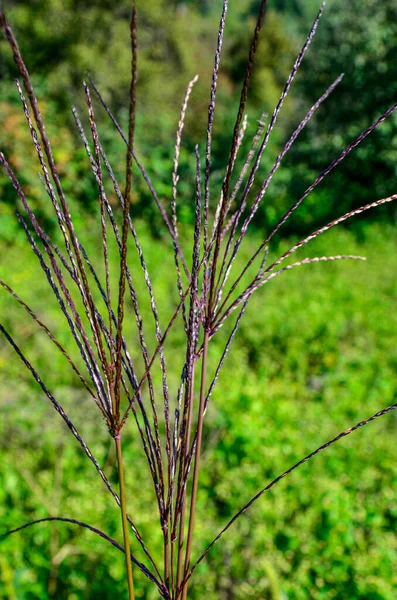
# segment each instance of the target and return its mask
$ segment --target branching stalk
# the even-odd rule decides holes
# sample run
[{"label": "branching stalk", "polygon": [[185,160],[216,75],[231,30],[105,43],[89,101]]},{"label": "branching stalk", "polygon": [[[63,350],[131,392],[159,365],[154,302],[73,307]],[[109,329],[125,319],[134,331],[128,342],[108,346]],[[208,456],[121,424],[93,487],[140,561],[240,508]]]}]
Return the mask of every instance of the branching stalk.
[{"label": "branching stalk", "polygon": [[[184,537],[186,509],[186,485],[182,490],[179,530],[178,540],[177,571],[177,588],[179,587],[184,577],[183,558]],[[194,396],[195,366],[196,362],[194,361],[191,374],[189,398],[189,407],[186,438],[186,444],[184,456],[180,458],[182,475],[182,486],[184,478],[183,476],[186,463],[186,457],[190,447],[191,429],[192,414],[193,408]],[[177,522],[177,514],[175,520]]]},{"label": "branching stalk", "polygon": [[129,537],[129,529],[127,517],[125,485],[123,463],[122,455],[121,440],[120,433],[115,438],[116,449],[120,492],[120,508],[122,523],[125,554],[126,569],[129,594],[129,600],[135,600],[131,557]]},{"label": "branching stalk", "polygon": [[[200,461],[202,438],[206,392],[206,378],[207,370],[208,348],[210,335],[207,329],[204,335],[202,364],[199,407],[197,433],[197,440],[193,479],[191,498],[189,524],[186,549],[184,575],[186,578],[190,564],[190,560],[193,538],[198,485]],[[187,596],[187,582],[182,589],[182,600],[186,600]]]}]

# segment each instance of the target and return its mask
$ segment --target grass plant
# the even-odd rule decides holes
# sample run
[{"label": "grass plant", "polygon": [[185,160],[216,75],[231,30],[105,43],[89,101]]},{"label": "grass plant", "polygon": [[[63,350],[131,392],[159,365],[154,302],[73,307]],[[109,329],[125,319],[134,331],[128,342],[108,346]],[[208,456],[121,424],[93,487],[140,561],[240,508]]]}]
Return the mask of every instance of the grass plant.
[{"label": "grass plant", "polygon": [[[394,193],[333,219],[271,260],[273,238],[306,198],[341,161],[397,108],[395,103],[345,148],[290,207],[242,267],[236,262],[260,203],[283,159],[306,125],[343,78],[341,74],[315,102],[283,148],[256,195],[251,193],[262,157],[290,89],[323,15],[324,5],[320,8],[267,125],[263,115],[240,172],[235,174],[247,128],[246,111],[251,76],[267,2],[261,2],[248,59],[223,182],[217,191],[211,184],[211,148],[220,62],[229,1],[224,0],[215,53],[203,155],[198,144],[195,151],[195,187],[189,200],[194,205],[195,221],[188,251],[180,239],[178,221],[178,167],[186,110],[197,76],[188,84],[183,102],[176,137],[172,179],[172,196],[165,206],[156,192],[156,187],[137,156],[134,143],[138,68],[138,30],[136,6],[132,4],[131,33],[132,54],[128,136],[124,133],[91,77],[84,85],[91,138],[90,142],[76,108],[72,111],[97,185],[101,230],[102,273],[96,270],[76,231],[70,206],[63,188],[30,76],[4,12],[0,11],[0,22],[18,67],[25,92],[18,80],[16,84],[40,168],[43,187],[54,209],[62,241],[62,248],[48,235],[36,217],[24,189],[4,154],[0,153],[1,165],[15,188],[19,204],[15,214],[59,306],[80,355],[78,363],[46,325],[7,282],[0,280],[1,287],[27,312],[66,359],[99,410],[116,451],[119,494],[115,490],[105,472],[59,402],[3,324],[0,329],[89,458],[119,508],[123,534],[123,546],[96,527],[69,517],[50,517],[33,521],[3,534],[7,536],[35,524],[55,520],[89,529],[124,554],[129,600],[135,599],[135,575],[138,570],[151,581],[165,600],[186,600],[189,596],[189,584],[196,569],[223,535],[259,498],[296,469],[343,438],[397,408],[395,403],[352,425],[305,456],[268,483],[240,508],[197,559],[192,560],[206,412],[221,370],[253,294],[277,276],[299,267],[343,260],[365,260],[364,256],[348,254],[309,256],[291,262],[293,254],[335,226],[363,212],[397,199]],[[180,298],[166,324],[160,319],[162,299],[157,297],[130,209],[134,178],[142,175],[159,210],[170,239],[175,265],[175,284]],[[123,430],[134,427],[142,445],[154,491],[158,523],[163,542],[162,564],[155,560],[138,527],[139,514],[131,518],[134,497],[139,494],[139,481],[130,489],[126,487],[123,454]],[[91,91],[97,96],[126,145],[126,166],[124,187],[117,180],[98,134]],[[178,359],[167,354],[167,340],[176,329],[183,335],[185,350],[180,359],[180,381],[176,395],[171,389],[168,364]],[[232,318],[236,317],[218,363],[213,365],[210,353],[211,341]],[[109,258],[113,244],[119,256],[118,285],[114,285]],[[126,339],[123,327],[126,318],[136,320],[136,340]],[[145,322],[140,305],[149,302],[153,321]],[[147,292],[146,298],[137,293],[136,279],[143,278]],[[120,206],[114,208],[109,195],[116,197]],[[130,258],[135,251],[140,269]]]}]

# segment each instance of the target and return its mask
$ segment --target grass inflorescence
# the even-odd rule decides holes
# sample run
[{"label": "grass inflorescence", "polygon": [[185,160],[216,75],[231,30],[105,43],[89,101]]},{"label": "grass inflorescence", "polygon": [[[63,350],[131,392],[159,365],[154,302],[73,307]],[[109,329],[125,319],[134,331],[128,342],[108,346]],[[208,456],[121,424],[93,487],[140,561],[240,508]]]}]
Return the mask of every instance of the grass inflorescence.
[{"label": "grass inflorescence", "polygon": [[[135,570],[140,570],[156,587],[165,600],[186,600],[192,575],[214,545],[257,499],[297,468],[344,437],[397,408],[397,403],[382,409],[330,439],[276,477],[239,509],[197,559],[192,560],[206,412],[224,363],[253,294],[277,276],[301,266],[344,260],[366,260],[360,255],[344,254],[308,257],[286,263],[296,251],[340,223],[360,213],[397,199],[397,193],[373,202],[334,219],[268,262],[273,238],[304,200],[341,161],[397,108],[396,103],[347,146],[288,209],[238,273],[234,267],[260,203],[282,161],[316,111],[339,84],[344,74],[333,81],[304,117],[278,156],[256,195],[252,193],[262,157],[294,79],[315,34],[325,6],[321,6],[270,118],[263,114],[240,172],[234,175],[247,127],[246,109],[249,87],[267,2],[261,1],[247,64],[223,182],[216,196],[211,185],[211,148],[219,71],[229,0],[224,0],[216,46],[203,157],[198,144],[195,150],[195,185],[191,200],[195,217],[189,254],[184,251],[178,230],[178,199],[179,159],[186,113],[197,76],[187,85],[177,130],[172,175],[172,194],[167,206],[160,199],[152,181],[136,154],[134,146],[138,68],[138,30],[136,6],[133,2],[130,32],[132,52],[128,136],[124,133],[91,77],[84,87],[91,138],[90,142],[76,108],[72,111],[98,190],[104,277],[97,272],[77,233],[30,77],[10,25],[0,10],[0,21],[18,67],[27,98],[18,80],[16,86],[40,166],[42,183],[54,209],[63,244],[60,248],[41,226],[18,179],[6,157],[0,152],[0,161],[15,189],[20,205],[15,213],[54,295],[79,352],[82,365],[76,363],[48,327],[4,280],[0,285],[26,311],[61,352],[100,411],[116,449],[119,493],[114,490],[108,477],[63,408],[8,331],[0,323],[0,329],[89,458],[120,509],[124,546],[93,526],[69,517],[50,517],[33,521],[3,534],[9,535],[37,523],[55,520],[89,529],[125,554],[129,600],[135,597]],[[161,300],[156,295],[139,236],[130,213],[131,193],[134,185],[133,164],[145,180],[170,238],[175,265],[175,284],[179,298],[172,315],[164,324],[160,318]],[[163,562],[159,565],[139,531],[137,521],[129,512],[140,485],[127,490],[124,474],[123,430],[134,427],[142,443],[155,496],[158,524],[163,542]],[[124,188],[117,180],[100,139],[92,98],[92,91],[103,106],[126,145],[126,163]],[[181,362],[179,385],[176,394],[170,384],[167,362],[176,358],[167,354],[167,338],[178,327],[184,337],[185,349]],[[237,315],[217,365],[210,364],[209,350],[212,339],[237,310]],[[108,252],[114,242],[119,258],[118,283],[115,287]],[[124,335],[123,324],[127,318],[136,321],[135,347]],[[144,321],[140,304],[149,302],[154,323]],[[137,253],[140,271],[129,266],[133,247]],[[148,296],[137,292],[136,277],[143,278]],[[109,200],[109,192],[117,198],[121,209],[114,208]]]}]

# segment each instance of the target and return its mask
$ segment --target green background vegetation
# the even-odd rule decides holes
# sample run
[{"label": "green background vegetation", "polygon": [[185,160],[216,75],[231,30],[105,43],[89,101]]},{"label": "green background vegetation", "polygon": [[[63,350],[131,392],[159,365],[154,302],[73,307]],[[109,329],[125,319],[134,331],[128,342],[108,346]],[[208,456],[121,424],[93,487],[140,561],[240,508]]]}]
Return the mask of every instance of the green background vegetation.
[{"label": "green background vegetation", "polygon": [[[320,238],[306,250],[309,255],[349,253],[368,255],[368,262],[306,266],[275,279],[252,298],[207,414],[195,553],[197,557],[234,512],[271,479],[326,440],[396,400],[397,336],[397,245],[393,204]],[[397,594],[397,484],[395,442],[396,415],[391,413],[311,461],[264,496],[228,533],[197,570],[190,598],[274,600],[338,599],[393,600]],[[241,264],[283,212],[344,146],[396,100],[397,2],[330,1],[314,41],[304,61],[263,160],[257,184],[303,115],[341,71],[345,78],[299,140],[269,189],[239,260]],[[45,113],[47,128],[80,236],[101,272],[97,191],[69,109],[73,102],[86,123],[82,77],[89,70],[124,126],[126,121],[130,55],[128,43],[129,2],[53,0],[18,2],[2,2],[17,34]],[[5,341],[0,339],[0,519],[2,532],[34,518],[59,515],[84,520],[121,540],[118,511],[93,468]],[[169,207],[174,136],[186,84],[198,71],[200,79],[192,94],[181,158],[180,213],[186,249],[192,214],[195,142],[203,149],[209,86],[220,11],[220,1],[168,2],[138,2],[140,60],[137,148],[164,204]],[[126,594],[122,555],[91,534],[65,525],[43,524],[0,542],[0,598],[6,600],[119,598]],[[271,252],[279,254],[299,235],[351,208],[395,193],[397,136],[396,117],[392,116],[303,204]],[[102,419],[63,360],[20,307],[1,291],[0,317],[66,410],[112,479],[114,458]],[[317,1],[281,0],[269,4],[250,96],[246,149],[262,111],[271,113],[317,10]],[[0,276],[12,286],[73,353],[72,341],[14,216],[15,200],[13,187],[0,172]],[[214,137],[213,198],[223,176],[257,2],[231,2],[219,86]],[[37,176],[38,169],[12,78],[17,75],[7,45],[0,41],[0,146],[14,167],[42,223],[55,235],[53,217]],[[163,324],[177,302],[172,250],[144,184],[137,177],[132,206],[154,283]],[[145,459],[132,425],[126,437],[128,504],[145,538],[158,557],[162,548],[158,524],[153,521],[153,492],[147,479]],[[121,182],[124,165],[124,148],[98,105],[99,132]],[[183,356],[182,337],[176,331],[166,343],[169,356]],[[215,366],[228,334],[222,329],[211,348],[211,365]],[[137,598],[157,598],[145,579],[137,574]],[[169,361],[171,392],[175,394],[180,373],[178,361]],[[126,333],[134,340],[133,317],[127,320]],[[117,257],[112,249],[113,274],[117,280]],[[142,303],[145,318],[151,324],[150,307]]]}]

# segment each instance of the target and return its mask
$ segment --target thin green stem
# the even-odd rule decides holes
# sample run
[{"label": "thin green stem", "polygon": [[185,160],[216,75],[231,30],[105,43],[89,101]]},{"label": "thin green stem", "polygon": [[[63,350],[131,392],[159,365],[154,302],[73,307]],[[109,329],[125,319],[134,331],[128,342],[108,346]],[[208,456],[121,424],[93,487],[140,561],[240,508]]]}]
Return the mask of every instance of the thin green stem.
[{"label": "thin green stem", "polygon": [[118,434],[115,438],[118,468],[120,492],[120,506],[122,522],[124,543],[126,564],[127,578],[129,594],[129,600],[135,600],[131,556],[129,538],[126,504],[125,487],[122,454],[120,434]]},{"label": "thin green stem", "polygon": [[[183,570],[183,562],[182,557],[184,541],[185,521],[187,488],[183,492],[180,519],[178,542],[177,576],[177,584],[176,589],[178,589],[184,577]],[[186,459],[188,451],[189,453],[191,434],[191,427],[194,398],[194,393],[195,371],[196,359],[194,359],[191,378],[189,396],[189,404],[186,440],[185,455],[181,459],[183,462],[183,473],[185,469]]]},{"label": "thin green stem", "polygon": [[185,518],[186,506],[186,494],[185,492],[182,502],[179,527],[179,533],[177,543],[178,547],[177,560],[177,571],[176,590],[180,585],[183,578],[183,565],[182,556],[184,541]]},{"label": "thin green stem", "polygon": [[171,596],[172,600],[176,599],[175,598],[176,583],[175,578],[175,544],[174,544],[171,539],[171,548],[170,559],[171,581]]},{"label": "thin green stem", "polygon": [[165,585],[168,591],[170,587],[170,567],[169,563],[170,559],[169,542],[168,524],[166,530],[163,531],[164,545],[164,579]]},{"label": "thin green stem", "polygon": [[[203,428],[206,393],[206,380],[207,368],[208,348],[210,336],[210,332],[207,328],[204,335],[202,366],[200,390],[200,398],[197,431],[197,439],[195,459],[191,498],[189,524],[188,530],[186,550],[184,570],[184,576],[186,576],[189,570],[194,528],[195,513],[197,496],[199,472],[201,448]],[[187,589],[188,583],[187,581],[182,591],[182,600],[186,600],[187,596]]]}]

